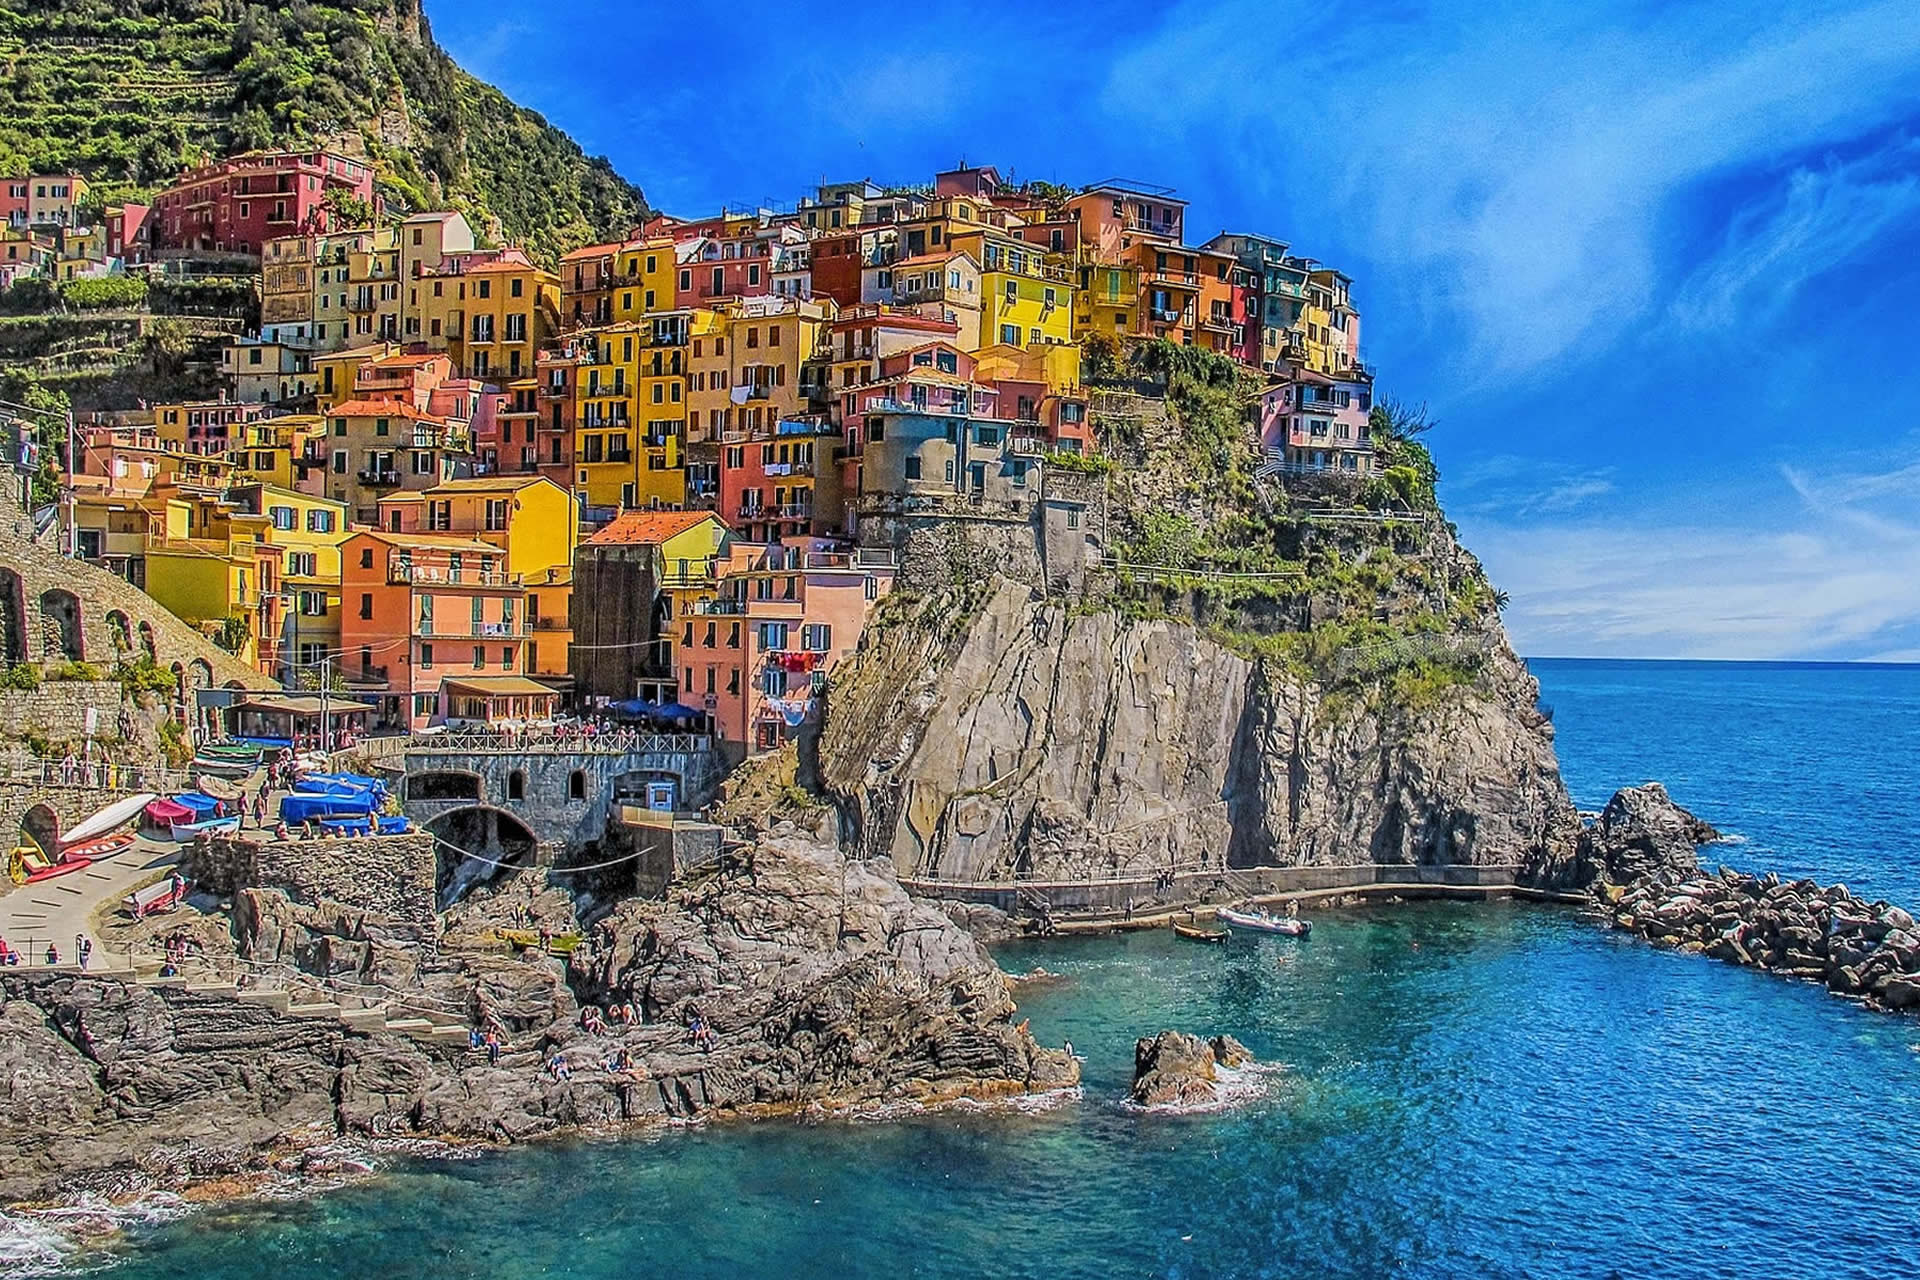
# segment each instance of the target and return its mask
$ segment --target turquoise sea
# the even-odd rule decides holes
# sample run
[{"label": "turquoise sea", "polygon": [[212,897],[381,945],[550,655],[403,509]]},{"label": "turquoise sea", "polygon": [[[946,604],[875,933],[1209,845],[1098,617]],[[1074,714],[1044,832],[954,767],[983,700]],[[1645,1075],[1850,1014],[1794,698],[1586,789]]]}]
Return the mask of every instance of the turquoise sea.
[{"label": "turquoise sea", "polygon": [[[351,1277],[778,1277],[782,1280],[852,1280],[857,1277],[1882,1277],[1920,1274],[1920,1021],[1869,1015],[1814,989],[1613,937],[1556,908],[1414,904],[1318,916],[1310,941],[1238,941],[1223,952],[1150,936],[1005,948],[998,958],[1014,972],[1044,964],[1069,980],[1023,997],[1036,1033],[1087,1055],[1084,1097],[1040,1113],[942,1114],[899,1122],[717,1126],[631,1140],[546,1145],[476,1159],[412,1163],[332,1195],[220,1208],[138,1232],[112,1265],[119,1276],[323,1280]],[[1582,806],[1597,807],[1617,784],[1662,777],[1681,801],[1745,839],[1726,858],[1847,880],[1860,890],[1920,903],[1920,669],[1539,662],[1569,783]],[[1135,1036],[1167,1027],[1234,1034],[1281,1068],[1243,1108],[1204,1116],[1145,1116],[1119,1107]]]}]

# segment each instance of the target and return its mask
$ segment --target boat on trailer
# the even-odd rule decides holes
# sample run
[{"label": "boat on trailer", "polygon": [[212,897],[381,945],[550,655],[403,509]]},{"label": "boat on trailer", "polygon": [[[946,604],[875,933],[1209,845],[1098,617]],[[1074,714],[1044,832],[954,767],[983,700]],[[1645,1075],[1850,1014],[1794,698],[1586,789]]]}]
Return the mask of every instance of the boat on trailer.
[{"label": "boat on trailer", "polygon": [[241,826],[241,815],[236,813],[184,823],[178,822],[170,824],[170,832],[174,840],[189,843],[201,835],[221,835],[238,833]]},{"label": "boat on trailer", "polygon": [[1304,937],[1309,934],[1311,926],[1309,922],[1301,919],[1273,915],[1263,909],[1251,911],[1242,911],[1230,908],[1222,908],[1216,913],[1219,919],[1236,928],[1285,936]]}]

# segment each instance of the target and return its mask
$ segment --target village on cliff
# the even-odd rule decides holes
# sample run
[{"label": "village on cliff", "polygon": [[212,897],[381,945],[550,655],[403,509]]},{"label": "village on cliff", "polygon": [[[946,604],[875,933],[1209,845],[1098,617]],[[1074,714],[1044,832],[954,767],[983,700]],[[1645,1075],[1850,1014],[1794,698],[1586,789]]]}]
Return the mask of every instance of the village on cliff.
[{"label": "village on cliff", "polygon": [[[1086,373],[1118,366],[1138,344],[1165,343],[1220,355],[1263,381],[1256,421],[1269,469],[1365,477],[1377,466],[1368,421],[1373,397],[1347,277],[1264,235],[1224,233],[1190,245],[1183,199],[1136,183],[1008,184],[993,168],[959,167],[918,186],[830,183],[785,208],[732,209],[698,220],[657,214],[618,241],[575,249],[549,270],[512,245],[486,247],[460,212],[385,213],[368,164],[336,153],[247,153],[182,174],[147,205],[96,205],[77,174],[0,183],[0,287],[19,279],[105,280],[198,262],[258,272],[260,329],[226,344],[222,399],[83,414],[75,423],[57,535],[66,553],[119,575],[265,678],[330,698],[329,731],[411,733],[537,725],[581,715],[709,735],[730,763],[780,746],[814,718],[819,682],[851,651],[898,568],[889,519],[999,516],[1079,528],[1078,490],[1042,480],[1099,470]],[[156,651],[122,611],[111,642],[119,652]],[[61,657],[101,660],[74,628]],[[217,683],[183,664],[179,694]]]}]

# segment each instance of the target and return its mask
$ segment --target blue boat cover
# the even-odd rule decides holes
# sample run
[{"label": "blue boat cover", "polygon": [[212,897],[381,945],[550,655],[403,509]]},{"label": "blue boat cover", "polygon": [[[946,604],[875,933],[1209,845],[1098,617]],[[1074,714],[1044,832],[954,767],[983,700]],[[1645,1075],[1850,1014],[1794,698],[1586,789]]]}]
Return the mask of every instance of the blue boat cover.
[{"label": "blue boat cover", "polygon": [[283,820],[293,824],[330,817],[365,817],[377,812],[380,803],[370,792],[358,792],[349,794],[294,794],[283,797],[280,802],[280,815]]},{"label": "blue boat cover", "polygon": [[194,811],[195,815],[212,816],[220,802],[213,797],[199,792],[185,792],[171,797],[173,802]]}]

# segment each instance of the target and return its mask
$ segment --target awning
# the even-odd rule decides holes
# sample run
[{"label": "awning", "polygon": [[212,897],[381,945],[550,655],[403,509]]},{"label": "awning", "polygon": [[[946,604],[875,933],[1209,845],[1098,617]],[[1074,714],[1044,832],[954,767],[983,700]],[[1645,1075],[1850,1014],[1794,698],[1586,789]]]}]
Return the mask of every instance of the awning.
[{"label": "awning", "polygon": [[374,709],[370,706],[357,701],[333,698],[323,700],[317,696],[266,696],[252,698],[230,705],[229,711],[255,711],[273,714],[287,714],[317,716],[324,710],[328,715],[364,714]]},{"label": "awning", "polygon": [[484,697],[559,696],[552,688],[521,676],[499,676],[495,677],[448,677],[442,682],[446,691]]}]

